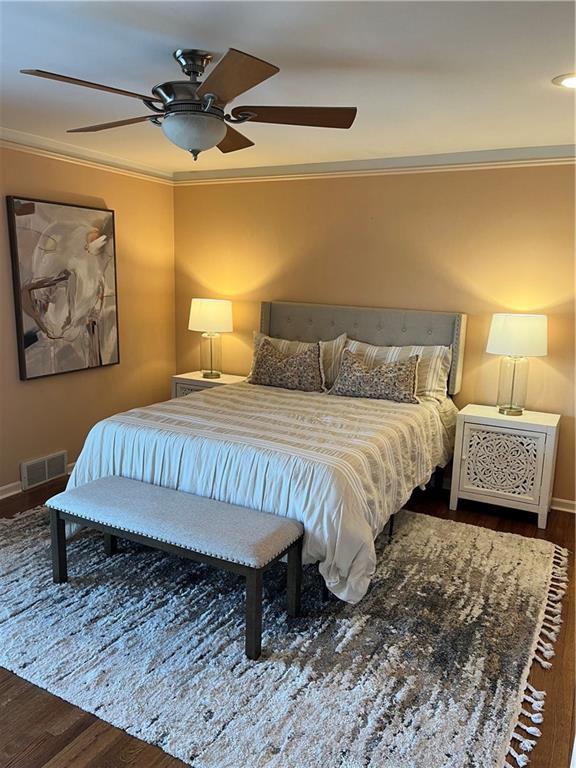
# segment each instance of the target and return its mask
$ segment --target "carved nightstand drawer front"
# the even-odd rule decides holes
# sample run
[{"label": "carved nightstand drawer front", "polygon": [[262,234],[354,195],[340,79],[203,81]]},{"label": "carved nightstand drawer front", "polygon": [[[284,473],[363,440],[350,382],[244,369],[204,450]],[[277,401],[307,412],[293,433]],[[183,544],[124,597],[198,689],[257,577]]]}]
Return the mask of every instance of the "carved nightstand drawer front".
[{"label": "carved nightstand drawer front", "polygon": [[176,385],[176,396],[179,397],[185,396],[192,393],[196,393],[208,387],[196,386],[193,384],[186,384],[178,382]]},{"label": "carved nightstand drawer front", "polygon": [[467,491],[505,498],[512,498],[525,503],[539,505],[540,495],[543,463],[546,444],[546,435],[538,432],[520,431],[498,427],[466,423],[464,429],[461,465],[460,490]]}]

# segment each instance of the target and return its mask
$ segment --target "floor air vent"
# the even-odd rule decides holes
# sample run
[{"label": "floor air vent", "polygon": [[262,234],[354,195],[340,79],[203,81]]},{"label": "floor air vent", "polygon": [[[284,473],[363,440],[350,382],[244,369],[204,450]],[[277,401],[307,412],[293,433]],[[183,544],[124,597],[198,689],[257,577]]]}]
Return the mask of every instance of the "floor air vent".
[{"label": "floor air vent", "polygon": [[20,463],[21,486],[24,491],[66,474],[67,468],[67,454],[64,450],[50,455],[29,461]]}]

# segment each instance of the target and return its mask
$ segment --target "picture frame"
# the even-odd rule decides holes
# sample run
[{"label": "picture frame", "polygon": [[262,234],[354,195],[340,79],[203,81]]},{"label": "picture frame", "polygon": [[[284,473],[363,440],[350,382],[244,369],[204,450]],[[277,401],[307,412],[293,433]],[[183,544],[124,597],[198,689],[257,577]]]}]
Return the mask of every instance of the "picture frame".
[{"label": "picture frame", "polygon": [[119,364],[119,342],[114,210],[50,201],[20,196],[6,196],[11,257],[20,380],[27,380]]}]

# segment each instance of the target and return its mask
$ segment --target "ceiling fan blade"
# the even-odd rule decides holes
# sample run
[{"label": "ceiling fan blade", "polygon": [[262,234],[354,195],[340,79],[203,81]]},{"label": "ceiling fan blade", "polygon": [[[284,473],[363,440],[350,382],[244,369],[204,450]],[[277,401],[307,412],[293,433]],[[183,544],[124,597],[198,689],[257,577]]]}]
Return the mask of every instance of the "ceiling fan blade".
[{"label": "ceiling fan blade", "polygon": [[227,153],[247,148],[254,145],[254,142],[249,139],[229,125],[227,127],[227,132],[225,138],[217,145],[219,150],[224,153]]},{"label": "ceiling fan blade", "polygon": [[42,70],[34,69],[25,69],[20,71],[21,73],[34,76],[76,85],[134,98],[141,100],[159,101],[161,100],[151,95],[144,95],[122,89],[117,88],[96,83]]},{"label": "ceiling fan blade", "polygon": [[95,132],[117,127],[134,124],[137,123],[147,121],[155,116],[151,115],[147,116],[133,118],[101,124],[66,130],[67,133],[74,133]]},{"label": "ceiling fan blade", "polygon": [[236,97],[279,72],[279,68],[258,58],[234,49],[229,49],[198,89],[196,95],[201,97],[209,93],[216,94],[219,104],[225,104],[231,101]]},{"label": "ceiling fan blade", "polygon": [[282,124],[347,129],[353,124],[358,109],[349,107],[320,107],[282,106],[240,106],[232,109],[232,117],[240,117],[245,113],[252,113],[251,122]]}]

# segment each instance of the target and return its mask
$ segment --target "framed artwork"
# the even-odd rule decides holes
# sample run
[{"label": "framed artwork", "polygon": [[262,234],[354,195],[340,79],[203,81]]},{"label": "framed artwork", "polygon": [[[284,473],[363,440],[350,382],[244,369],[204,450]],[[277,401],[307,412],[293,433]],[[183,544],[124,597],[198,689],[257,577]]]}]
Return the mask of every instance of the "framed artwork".
[{"label": "framed artwork", "polygon": [[114,211],[11,196],[7,197],[8,217],[15,303],[20,379],[25,380],[119,363],[118,321],[115,254]]}]

